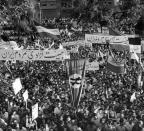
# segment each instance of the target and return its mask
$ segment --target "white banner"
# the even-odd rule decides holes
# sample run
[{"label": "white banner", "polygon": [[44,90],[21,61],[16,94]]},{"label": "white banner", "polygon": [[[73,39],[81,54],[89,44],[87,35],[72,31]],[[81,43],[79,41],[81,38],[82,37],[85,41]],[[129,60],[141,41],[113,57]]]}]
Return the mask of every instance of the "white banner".
[{"label": "white banner", "polygon": [[129,45],[130,47],[130,52],[132,52],[139,53],[140,55],[141,51],[141,45]]},{"label": "white banner", "polygon": [[71,45],[80,46],[85,46],[86,44],[85,45],[85,40],[77,40],[79,41],[74,41],[62,43],[62,44],[64,47],[67,46],[73,46]]},{"label": "white banner", "polygon": [[92,71],[99,70],[99,63],[97,61],[89,62],[87,60],[86,66],[86,70],[91,70]]},{"label": "white banner", "polygon": [[38,103],[33,106],[32,107],[32,121],[36,119],[38,116]]},{"label": "white banner", "polygon": [[86,34],[85,37],[85,42],[88,43],[105,44],[108,42],[113,43],[121,43],[127,41],[128,41],[128,37],[126,36],[113,36],[109,35],[97,34]]},{"label": "white banner", "polygon": [[40,26],[36,26],[37,31],[40,33],[44,32],[47,33],[54,35],[60,35],[59,29],[48,29],[44,27]]},{"label": "white banner", "polygon": [[28,91],[26,90],[23,94],[24,101],[27,101],[28,97]]},{"label": "white banner", "polygon": [[59,49],[57,50],[0,50],[0,60],[12,60],[27,61],[33,61],[31,60],[35,61],[37,60],[46,61],[54,61],[67,59],[68,54],[66,50],[64,49]]}]

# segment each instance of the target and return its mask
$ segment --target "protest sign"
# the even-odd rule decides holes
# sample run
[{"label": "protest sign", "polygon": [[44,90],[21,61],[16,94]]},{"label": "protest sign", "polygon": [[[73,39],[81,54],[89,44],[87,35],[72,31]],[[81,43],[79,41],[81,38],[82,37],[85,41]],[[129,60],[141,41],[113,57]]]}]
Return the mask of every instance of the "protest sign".
[{"label": "protest sign", "polygon": [[68,55],[66,50],[64,49],[59,49],[57,50],[0,50],[0,60],[13,60],[28,61],[34,61],[38,60],[43,61],[53,61],[62,60],[67,58],[66,56]]},{"label": "protest sign", "polygon": [[87,61],[86,66],[86,70],[92,71],[99,70],[99,63],[96,61],[91,62]]},{"label": "protest sign", "polygon": [[62,43],[62,44],[64,47],[69,46],[75,45],[76,46],[85,46],[86,44],[85,45],[85,40],[77,40],[79,41],[74,41]]},{"label": "protest sign", "polygon": [[38,103],[33,106],[32,107],[32,121],[36,119],[38,116]]},{"label": "protest sign", "polygon": [[104,34],[106,35],[102,34],[86,34],[85,37],[85,42],[88,43],[104,44],[106,44],[107,42],[112,43],[121,43],[127,41],[128,41],[128,37],[126,36],[116,36],[108,35]]}]

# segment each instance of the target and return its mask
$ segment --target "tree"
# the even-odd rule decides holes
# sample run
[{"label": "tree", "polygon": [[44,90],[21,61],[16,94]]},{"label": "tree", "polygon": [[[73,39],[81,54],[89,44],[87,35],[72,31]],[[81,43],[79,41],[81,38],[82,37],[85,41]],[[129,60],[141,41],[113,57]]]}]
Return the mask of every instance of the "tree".
[{"label": "tree", "polygon": [[31,27],[33,27],[33,18],[34,8],[32,7],[30,2],[28,1],[30,0],[1,0],[4,2],[1,2],[1,7],[2,9],[0,15],[1,17],[7,19],[8,23],[12,25],[19,33],[18,34],[23,31],[24,32],[29,33],[27,32],[31,32]]}]

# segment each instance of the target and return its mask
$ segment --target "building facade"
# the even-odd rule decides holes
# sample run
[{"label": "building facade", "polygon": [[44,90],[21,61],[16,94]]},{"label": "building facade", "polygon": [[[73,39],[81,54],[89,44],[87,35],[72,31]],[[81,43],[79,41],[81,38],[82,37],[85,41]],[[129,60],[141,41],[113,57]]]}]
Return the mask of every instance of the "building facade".
[{"label": "building facade", "polygon": [[98,0],[98,2],[99,6],[103,7],[112,8],[115,6],[115,0]]},{"label": "building facade", "polygon": [[53,17],[57,17],[65,15],[69,13],[73,8],[73,3],[72,1],[74,0],[40,0],[40,14],[42,19],[47,18]]}]

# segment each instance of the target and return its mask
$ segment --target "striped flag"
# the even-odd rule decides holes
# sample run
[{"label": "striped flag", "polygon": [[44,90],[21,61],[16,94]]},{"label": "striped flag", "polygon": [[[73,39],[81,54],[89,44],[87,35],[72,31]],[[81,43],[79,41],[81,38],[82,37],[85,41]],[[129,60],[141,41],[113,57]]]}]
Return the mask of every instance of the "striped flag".
[{"label": "striped flag", "polygon": [[71,90],[72,98],[72,103],[73,107],[77,108],[79,104],[80,101],[83,88],[84,82],[85,73],[86,59],[72,59],[74,60],[70,59],[72,60],[67,61],[66,65],[69,76],[69,82]]},{"label": "striped flag", "polygon": [[55,39],[58,39],[58,37],[60,34],[59,29],[48,29],[44,27],[40,26],[36,26],[37,32],[42,36],[49,36]]},{"label": "striped flag", "polygon": [[107,69],[115,73],[119,74],[123,74],[125,71],[125,60],[123,60],[120,62],[116,62],[114,58],[111,56],[108,57],[107,65]]}]

